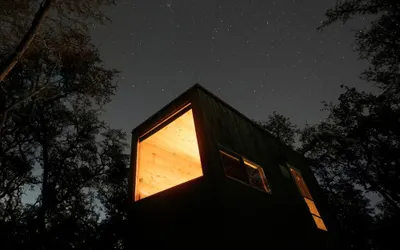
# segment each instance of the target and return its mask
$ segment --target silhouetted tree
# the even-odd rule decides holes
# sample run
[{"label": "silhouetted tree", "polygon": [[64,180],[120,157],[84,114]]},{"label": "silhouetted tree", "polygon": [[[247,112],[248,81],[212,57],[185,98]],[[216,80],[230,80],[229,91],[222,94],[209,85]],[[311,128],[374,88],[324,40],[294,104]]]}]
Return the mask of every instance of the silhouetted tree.
[{"label": "silhouetted tree", "polygon": [[[117,71],[103,67],[98,51],[91,42],[88,31],[89,26],[108,20],[101,11],[103,7],[115,2],[111,0],[85,0],[81,1],[47,0],[40,1],[22,0],[12,1],[6,0],[1,3],[0,16],[0,50],[1,70],[0,101],[0,233],[3,237],[2,248],[7,249],[117,249],[124,248],[127,231],[122,231],[127,217],[127,160],[125,140],[125,134],[120,131],[109,129],[107,125],[99,119],[103,105],[110,101],[116,89],[115,78]],[[32,189],[27,198],[26,191]]]},{"label": "silhouetted tree", "polygon": [[322,23],[321,29],[336,22],[340,21],[344,23],[350,19],[357,16],[366,16],[374,20],[365,28],[356,33],[356,50],[361,58],[369,61],[370,67],[361,75],[368,81],[374,82],[385,91],[399,91],[400,83],[400,45],[399,41],[400,37],[400,2],[396,0],[339,0],[335,6],[326,12],[327,19]]},{"label": "silhouetted tree", "polygon": [[[63,63],[57,52],[61,50],[66,51],[76,51],[80,45],[77,36],[86,37],[89,33],[89,27],[104,23],[110,19],[102,11],[105,6],[116,4],[116,0],[44,0],[40,1],[32,0],[4,0],[1,2],[0,17],[0,73],[2,76],[0,79],[1,85],[5,84],[3,79],[15,65],[19,61],[25,60],[29,53],[49,53],[53,57],[51,62],[59,64]],[[10,102],[0,110],[0,130],[4,125],[5,121],[11,112],[26,99],[30,99],[38,94],[48,86],[45,85],[34,88],[26,88],[23,95],[19,95],[20,99],[8,100]],[[75,37],[70,38],[71,34]]]},{"label": "silhouetted tree", "polygon": [[128,239],[134,237],[132,234],[132,230],[133,226],[132,221],[128,221],[128,211],[129,207],[128,192],[128,169],[129,155],[124,153],[124,151],[128,146],[124,143],[125,135],[119,131],[115,130],[111,130],[102,135],[106,139],[102,141],[101,161],[113,166],[112,168],[108,168],[98,184],[98,197],[104,207],[105,217],[102,221],[99,227],[99,249],[126,249],[128,244]]},{"label": "silhouetted tree", "polygon": [[334,125],[325,122],[312,126],[307,126],[301,133],[300,140],[302,145],[300,149],[310,161],[312,169],[317,178],[335,216],[339,223],[341,231],[341,242],[343,242],[343,246],[349,249],[371,249],[371,238],[369,234],[373,221],[373,212],[370,206],[370,202],[365,195],[365,191],[357,187],[354,183],[353,179],[348,175],[344,169],[347,165],[346,161],[337,156],[337,151],[340,151],[342,146],[335,141],[335,138],[340,137],[340,130]]},{"label": "silhouetted tree", "polygon": [[328,120],[319,124],[315,134],[303,141],[303,148],[305,152],[312,152],[308,149],[313,149],[312,156],[317,155],[334,163],[336,168],[340,168],[355,181],[355,183],[363,187],[367,191],[379,193],[394,209],[400,209],[400,174],[398,153],[400,152],[399,138],[400,132],[399,122],[400,113],[398,101],[388,97],[383,94],[378,96],[357,91],[353,88],[345,88],[346,92],[340,96],[338,105],[325,105],[330,113]]},{"label": "silhouetted tree", "polygon": [[291,146],[295,143],[296,137],[299,131],[298,127],[290,121],[290,119],[274,111],[273,113],[268,116],[267,120],[256,122],[260,125],[266,130],[276,137],[278,139],[290,146]]},{"label": "silhouetted tree", "polygon": [[[51,38],[46,36],[46,32],[42,33],[38,38],[37,35],[44,25],[44,29],[51,29],[52,32],[62,33],[65,28],[72,28],[75,30],[87,30],[88,26],[95,22],[104,22],[107,18],[102,11],[102,7],[108,5],[115,4],[116,0],[44,0],[40,1],[30,0],[3,0],[1,3],[2,8],[0,11],[0,26],[2,29],[0,40],[4,43],[1,47],[2,51],[1,55],[0,74],[0,83],[7,76],[23,55],[30,47],[34,42],[47,43]],[[51,50],[51,47],[46,48]]]},{"label": "silhouetted tree", "polygon": [[[2,137],[0,141],[0,184],[0,193],[2,197],[0,201],[0,226],[2,236],[8,238],[8,248],[51,249],[87,249],[93,247],[99,239],[112,241],[112,237],[105,235],[99,236],[100,209],[111,205],[111,201],[103,198],[105,185],[109,185],[107,180],[112,179],[114,174],[127,165],[124,144],[125,135],[115,130],[111,130],[99,118],[102,106],[109,101],[116,89],[114,78],[117,72],[103,67],[97,50],[91,43],[89,37],[71,30],[70,33],[55,37],[53,44],[59,44],[56,50],[45,52],[30,50],[4,81],[0,93],[2,97],[1,109],[5,110],[14,103],[18,103],[7,116],[1,129]],[[38,196],[32,204],[25,204],[22,197],[28,185],[38,189]],[[39,94],[26,98],[26,93],[42,88]],[[67,48],[62,46],[64,39],[77,46]],[[106,209],[106,218],[113,211]],[[121,182],[120,186],[126,189],[127,185]]]},{"label": "silhouetted tree", "polygon": [[[339,104],[335,105],[329,104],[324,105],[330,114],[327,120],[315,126],[306,128],[301,135],[302,149],[306,156],[313,160],[317,176],[322,180],[323,188],[334,194],[345,192],[351,188],[354,196],[348,196],[348,202],[341,198],[341,202],[335,201],[341,206],[345,206],[336,212],[339,216],[350,217],[361,215],[364,220],[348,222],[342,218],[342,224],[346,226],[345,230],[352,239],[367,237],[372,241],[372,235],[365,232],[365,227],[358,227],[363,223],[372,222],[368,217],[368,203],[357,194],[370,193],[376,193],[382,198],[381,211],[387,217],[398,216],[400,208],[400,174],[399,161],[400,145],[399,141],[400,135],[400,116],[399,101],[392,95],[375,95],[357,91],[353,88],[345,88],[346,92],[341,95]],[[355,204],[362,205],[355,211],[351,210]],[[370,223],[369,230],[376,228]],[[341,210],[348,214],[341,215]],[[361,250],[365,247],[360,245]]]},{"label": "silhouetted tree", "polygon": [[[390,238],[384,236],[391,230],[398,226],[398,221],[400,209],[400,190],[399,186],[400,176],[399,161],[400,145],[399,114],[400,74],[400,2],[392,0],[359,0],[355,1],[343,0],[338,2],[335,6],[326,12],[326,19],[321,26],[320,30],[338,21],[346,22],[356,16],[366,16],[372,20],[370,24],[355,34],[356,42],[355,50],[359,54],[360,58],[369,61],[370,67],[360,76],[364,79],[375,84],[380,88],[380,94],[361,93],[353,88],[344,87],[346,91],[339,97],[339,104],[335,105],[330,104],[325,106],[330,114],[328,119],[320,124],[306,129],[302,134],[303,152],[314,160],[319,178],[328,180],[323,187],[327,188],[328,183],[339,184],[335,187],[339,192],[343,192],[349,187],[360,193],[377,193],[382,200],[375,206],[380,212],[374,215],[374,223],[368,223],[368,218],[364,218],[365,226],[369,228],[367,232],[358,226],[361,221],[351,221],[346,224],[342,219],[342,224],[348,227],[343,229],[355,239],[364,237],[373,245],[372,249],[388,249]],[[350,201],[362,205],[355,211],[351,210],[351,204],[344,203],[343,209],[350,217],[359,212],[366,214],[360,199],[354,193],[353,197],[349,195]],[[372,248],[357,240],[356,245],[360,249]]]}]

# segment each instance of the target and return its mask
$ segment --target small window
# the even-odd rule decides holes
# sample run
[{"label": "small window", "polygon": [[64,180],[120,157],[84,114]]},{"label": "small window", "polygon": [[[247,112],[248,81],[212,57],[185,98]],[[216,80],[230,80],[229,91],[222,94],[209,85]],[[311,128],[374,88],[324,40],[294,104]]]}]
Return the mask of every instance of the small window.
[{"label": "small window", "polygon": [[223,151],[220,151],[221,158],[226,176],[239,181],[247,184],[257,189],[270,193],[270,190],[263,169],[259,166],[242,157],[238,156],[236,157],[229,154]]},{"label": "small window", "polygon": [[295,181],[298,188],[303,198],[307,205],[317,227],[322,230],[327,231],[327,229],[321,217],[308,189],[304,181],[304,180],[299,171],[295,170],[294,168],[290,168],[290,171],[292,176]]},{"label": "small window", "polygon": [[263,169],[255,164],[248,161],[249,160],[244,159],[244,164],[246,168],[249,184],[250,185],[258,189],[264,190],[268,192],[269,192],[269,189],[267,185],[267,182]]},{"label": "small window", "polygon": [[302,196],[307,198],[311,200],[312,200],[311,196],[305,183],[304,180],[301,175],[299,171],[297,171],[292,168],[290,170],[292,175],[295,180],[299,190]]},{"label": "small window", "polygon": [[243,168],[241,164],[240,159],[221,151],[221,156],[225,172],[226,175],[238,180],[242,181],[247,183],[247,176],[245,168]]}]

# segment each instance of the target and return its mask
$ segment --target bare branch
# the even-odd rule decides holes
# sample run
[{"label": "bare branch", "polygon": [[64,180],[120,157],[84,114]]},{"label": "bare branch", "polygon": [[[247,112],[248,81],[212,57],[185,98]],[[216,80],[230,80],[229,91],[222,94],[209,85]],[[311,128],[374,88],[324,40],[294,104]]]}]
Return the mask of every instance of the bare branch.
[{"label": "bare branch", "polygon": [[3,128],[7,119],[8,115],[9,112],[15,108],[20,104],[35,96],[45,89],[46,88],[48,84],[47,84],[43,86],[29,94],[25,97],[11,105],[11,106],[4,111],[1,117],[0,126],[0,137],[3,133]]},{"label": "bare branch", "polygon": [[18,45],[13,53],[6,59],[4,64],[0,67],[0,84],[11,71],[18,62],[29,47],[41,26],[52,5],[56,0],[43,0],[42,4],[41,4],[40,8],[36,14],[28,31],[22,39]]}]

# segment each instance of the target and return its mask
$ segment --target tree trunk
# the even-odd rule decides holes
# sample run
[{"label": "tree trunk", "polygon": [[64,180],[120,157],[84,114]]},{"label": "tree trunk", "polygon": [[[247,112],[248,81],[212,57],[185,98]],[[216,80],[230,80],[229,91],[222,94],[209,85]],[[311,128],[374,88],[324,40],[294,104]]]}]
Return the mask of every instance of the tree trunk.
[{"label": "tree trunk", "polygon": [[49,201],[48,203],[49,196],[48,198],[49,185],[48,181],[50,168],[49,161],[49,153],[48,148],[49,146],[48,141],[49,143],[47,132],[46,120],[42,115],[40,119],[41,127],[41,132],[42,136],[41,140],[42,152],[43,165],[42,166],[43,170],[42,179],[41,202],[41,206],[40,206],[37,219],[38,225],[38,232],[39,234],[37,238],[37,243],[39,248],[44,246],[46,239],[46,214],[48,209]]},{"label": "tree trunk", "polygon": [[1,83],[21,58],[30,45],[38,31],[51,6],[55,0],[43,0],[43,1],[38,11],[35,16],[29,29],[20,42],[13,53],[7,58],[1,66],[0,71],[0,83]]}]

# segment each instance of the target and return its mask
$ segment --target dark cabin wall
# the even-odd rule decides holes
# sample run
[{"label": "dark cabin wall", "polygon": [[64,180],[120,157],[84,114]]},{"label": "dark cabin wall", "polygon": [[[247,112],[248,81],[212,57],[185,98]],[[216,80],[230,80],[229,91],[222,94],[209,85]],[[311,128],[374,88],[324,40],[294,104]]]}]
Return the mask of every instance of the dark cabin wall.
[{"label": "dark cabin wall", "polygon": [[[335,226],[331,217],[325,201],[322,196],[321,191],[305,159],[299,154],[273,137],[251,121],[204,89],[199,88],[197,92],[197,104],[200,108],[203,129],[206,133],[204,137],[212,151],[208,156],[209,165],[213,167],[215,175],[219,176],[215,182],[220,194],[221,207],[219,212],[224,219],[221,223],[231,228],[238,227],[246,228],[251,225],[250,221],[258,221],[263,225],[268,225],[259,236],[270,234],[275,236],[279,231],[283,232],[282,241],[286,235],[292,235],[301,246],[300,241],[304,241],[308,248],[323,249],[333,248]],[[225,177],[217,148],[218,143],[225,147],[263,167],[273,194],[267,194]],[[279,165],[284,165],[287,163],[300,170],[308,186],[316,204],[329,230],[328,234],[316,228],[311,215],[305,203],[302,199],[293,180],[284,176]],[[257,235],[253,232],[246,236],[241,232],[234,232],[235,237],[251,237]]]},{"label": "dark cabin wall", "polygon": [[[232,151],[243,156],[259,165],[263,168],[275,195],[286,196],[296,190],[290,184],[289,188],[287,185],[282,186],[281,183],[286,180],[279,166],[283,165],[287,162],[300,170],[305,175],[309,175],[308,167],[304,166],[304,162],[302,157],[298,157],[296,153],[284,145],[280,143],[274,138],[254,124],[247,118],[232,109],[203,90],[199,88],[198,93],[202,116],[203,116],[206,135],[209,144],[221,145]],[[221,170],[217,172],[224,174],[220,166],[220,162],[213,162],[213,164],[218,165]],[[218,159],[213,159],[219,161],[219,157],[218,150],[213,151],[217,151],[213,156],[218,156]],[[214,145],[214,149],[218,148]]]},{"label": "dark cabin wall", "polygon": [[[336,249],[331,238],[332,232],[324,204],[324,200],[320,193],[319,188],[304,158],[300,155],[284,145],[255,125],[248,119],[199,86],[194,86],[132,131],[132,147],[131,174],[133,178],[136,168],[136,145],[138,137],[180,108],[191,102],[204,176],[151,196],[132,204],[131,220],[133,225],[133,240],[156,240],[165,246],[175,246],[188,240],[198,240],[204,242],[219,242],[227,246],[235,246],[235,242],[246,241],[247,246],[267,245],[271,249]],[[273,193],[267,194],[225,177],[219,155],[218,143],[263,167]],[[317,229],[307,208],[291,178],[286,178],[278,166],[287,162],[299,169],[308,185],[319,210],[330,231],[329,235]],[[130,194],[133,194],[134,179],[130,184]]]},{"label": "dark cabin wall", "polygon": [[[129,189],[130,199],[132,204],[129,216],[132,226],[132,236],[130,244],[133,246],[148,244],[153,247],[157,246],[168,247],[182,247],[187,246],[187,242],[192,241],[214,242],[218,240],[218,235],[220,231],[220,227],[213,222],[217,221],[218,200],[212,180],[212,173],[208,173],[211,168],[203,167],[209,166],[207,154],[210,152],[206,141],[204,137],[200,136],[205,134],[202,124],[202,119],[197,118],[199,111],[196,105],[195,100],[197,96],[197,92],[194,88],[180,95],[180,96],[165,106],[159,111],[150,117],[132,131],[131,164]],[[137,149],[137,144],[139,137],[172,115],[187,104],[191,104],[193,113],[197,137],[204,176],[198,178],[164,191],[148,197],[137,202],[134,202]]]},{"label": "dark cabin wall", "polygon": [[151,116],[138,126],[132,131],[131,148],[130,169],[129,173],[128,190],[128,194],[130,194],[129,200],[133,203],[134,199],[135,190],[134,190],[136,179],[135,180],[137,157],[137,145],[139,138],[148,132],[154,129],[158,125],[163,122],[170,117],[179,110],[192,102],[194,93],[193,91],[186,91],[179,96],[175,99],[166,105],[156,113]]}]

